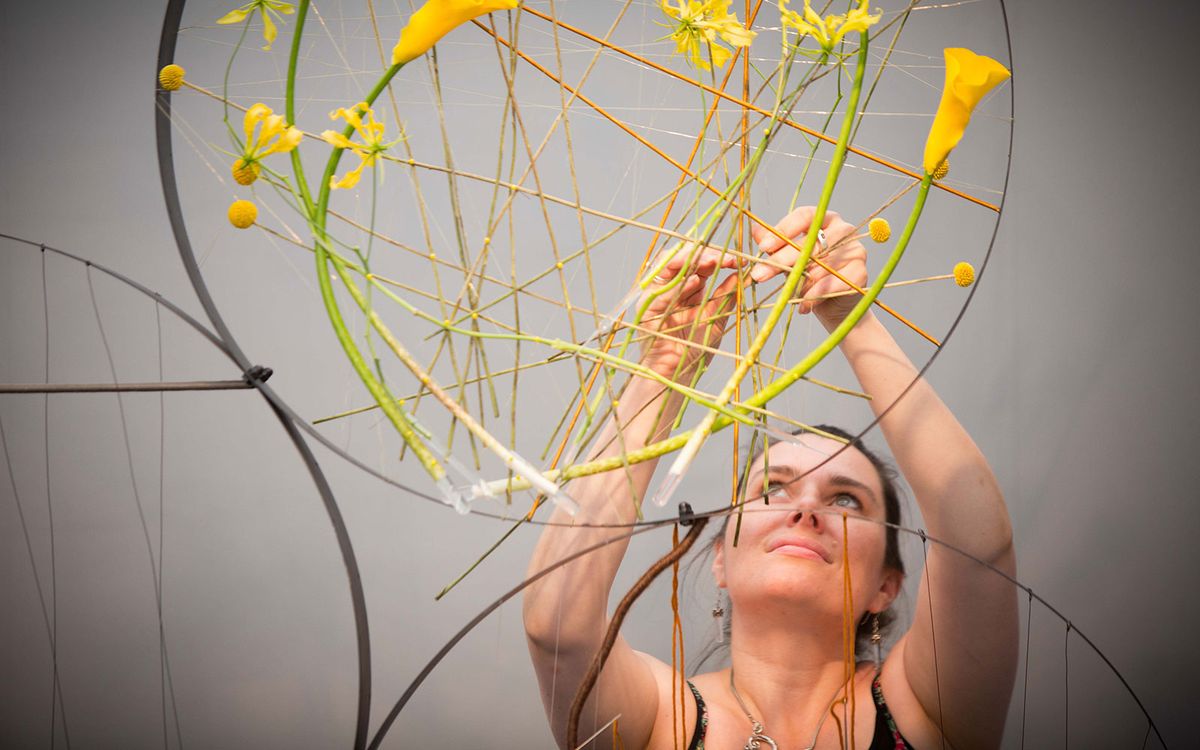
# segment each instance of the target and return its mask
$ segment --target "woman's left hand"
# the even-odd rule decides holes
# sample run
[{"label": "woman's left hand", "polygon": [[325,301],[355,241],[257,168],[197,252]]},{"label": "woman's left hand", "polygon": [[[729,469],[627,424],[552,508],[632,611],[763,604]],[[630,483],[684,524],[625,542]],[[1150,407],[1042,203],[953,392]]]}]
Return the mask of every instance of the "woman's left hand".
[{"label": "woman's left hand", "polygon": [[[800,313],[814,312],[827,328],[836,326],[853,308],[859,297],[846,282],[831,273],[826,267],[836,270],[839,275],[861,289],[867,284],[866,249],[854,233],[854,226],[843,220],[835,211],[827,211],[823,217],[824,247],[819,241],[815,246],[798,293]],[[751,230],[752,236],[763,252],[771,256],[774,265],[759,264],[751,270],[751,279],[756,282],[763,282],[791,268],[799,257],[799,251],[757,223]],[[810,230],[816,207],[804,206],[793,210],[776,225],[776,231],[796,242]],[[818,258],[825,267],[817,263]]]}]

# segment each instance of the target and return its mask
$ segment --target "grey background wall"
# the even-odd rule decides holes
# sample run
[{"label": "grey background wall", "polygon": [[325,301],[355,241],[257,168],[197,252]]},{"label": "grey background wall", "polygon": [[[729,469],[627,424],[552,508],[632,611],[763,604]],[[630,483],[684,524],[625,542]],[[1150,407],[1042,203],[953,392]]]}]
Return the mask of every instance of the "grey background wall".
[{"label": "grey background wall", "polygon": [[[1022,578],[1087,633],[1124,673],[1175,748],[1187,746],[1195,688],[1199,510],[1195,470],[1197,338],[1192,280],[1200,269],[1194,232],[1197,159],[1190,32],[1198,17],[1187,3],[1014,2],[1009,6],[1017,81],[1012,183],[996,251],[962,327],[929,375],[991,458],[1013,510]],[[163,460],[164,613],[181,735],[190,746],[344,746],[353,732],[353,636],[342,568],[311,483],[267,408],[248,393],[167,396]],[[0,404],[14,481],[0,480],[0,692],[0,745],[44,747],[50,739],[50,654],[17,505],[20,496],[44,589],[50,559],[45,477],[55,504],[59,661],[70,740],[81,747],[162,745],[156,602],[113,397],[55,396],[45,420],[41,398],[2,396]],[[127,273],[199,316],[163,212],[154,156],[150,88],[162,13],[157,3],[4,3],[0,13],[1,171],[0,231],[74,251]],[[520,577],[534,534],[525,532],[452,596],[435,605],[430,598],[503,528],[410,499],[321,453],[363,560],[376,666],[374,715],[380,717],[432,652],[470,616]],[[443,740],[448,746],[549,746],[519,630],[519,610],[509,606],[457,648],[398,724],[392,747]],[[42,378],[41,259],[6,242],[0,246],[0,382]],[[108,378],[82,269],[49,259],[51,368],[55,380]],[[1078,641],[1070,647],[1072,742],[1086,743],[1090,712],[1127,728],[1087,746],[1139,746],[1145,727]],[[97,276],[94,284],[122,380],[157,379],[154,309]],[[1061,742],[1062,626],[1035,610],[1033,719],[1046,744]],[[273,342],[281,323],[272,295],[298,280],[280,278],[254,299],[229,300],[245,348],[254,353],[327,335],[319,310],[286,320],[296,340]],[[124,400],[138,489],[156,551],[159,510],[158,396],[130,396]],[[177,322],[163,318],[165,377],[236,377],[226,362]],[[666,656],[667,613],[660,590],[639,613],[635,638]],[[689,615],[701,632],[708,593],[700,573]],[[633,551],[645,561],[662,548],[662,534]],[[335,363],[311,362],[332,378],[351,381]],[[45,425],[49,425],[50,468],[45,467]]]}]

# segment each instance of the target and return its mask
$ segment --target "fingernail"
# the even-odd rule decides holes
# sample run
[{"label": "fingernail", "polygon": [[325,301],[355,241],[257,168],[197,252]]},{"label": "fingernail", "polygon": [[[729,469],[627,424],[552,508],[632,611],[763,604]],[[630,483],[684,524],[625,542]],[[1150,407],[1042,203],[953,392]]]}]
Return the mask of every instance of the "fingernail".
[{"label": "fingernail", "polygon": [[751,271],[750,276],[751,280],[757,283],[763,281],[770,275],[771,271],[769,267],[762,265],[758,265]]}]

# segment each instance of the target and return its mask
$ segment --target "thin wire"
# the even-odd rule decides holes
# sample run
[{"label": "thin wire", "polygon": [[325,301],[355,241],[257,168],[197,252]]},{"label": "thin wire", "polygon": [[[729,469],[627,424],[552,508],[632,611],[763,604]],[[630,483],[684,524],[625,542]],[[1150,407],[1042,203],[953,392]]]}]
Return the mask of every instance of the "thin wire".
[{"label": "thin wire", "polygon": [[[159,391],[159,484],[158,489],[159,505],[158,572],[157,577],[159,605],[160,689],[163,696],[164,748],[167,747],[166,693],[169,689],[171,707],[176,733],[177,746],[182,750],[183,744],[177,704],[171,676],[166,644],[162,602],[164,551],[164,525],[165,443],[165,392]],[[164,378],[164,373],[161,316],[161,306],[156,299],[155,306],[157,358],[158,360],[158,375],[161,382]],[[161,684],[165,677],[166,685]]]},{"label": "thin wire", "polygon": [[[0,416],[0,448],[3,452],[21,528],[39,600],[39,606],[43,619],[49,646],[53,649],[54,638],[51,629],[49,616],[47,610],[45,596],[37,568],[36,559],[32,548],[32,544],[20,497],[4,429],[2,416]],[[62,704],[61,685],[55,682],[52,686],[52,704],[56,696],[59,703]],[[64,727],[66,726],[65,705],[62,709]]]},{"label": "thin wire", "polygon": [[1028,693],[1029,663],[1030,652],[1032,648],[1031,633],[1031,625],[1033,605],[1033,596],[1031,590],[1028,594],[1026,641],[1022,707],[1021,732],[1021,748],[1024,749],[1025,743]]},{"label": "thin wire", "polygon": [[[49,440],[49,394],[45,394],[43,402],[44,436],[43,440],[47,509],[51,564],[51,604],[50,613],[52,669],[51,722],[51,750],[53,750],[56,740],[55,730],[58,707],[57,697],[61,692],[58,664],[57,637],[57,591],[56,552],[51,483]],[[45,344],[44,376],[45,382],[49,384],[50,360],[50,338],[45,246],[42,246],[41,259],[41,277],[43,297],[43,313]],[[64,735],[69,749],[69,739],[64,718]]]},{"label": "thin wire", "polygon": [[1069,748],[1069,638],[1072,627],[1071,622],[1067,621],[1064,637],[1064,748]]},{"label": "thin wire", "polygon": [[934,621],[934,611],[932,599],[932,587],[930,583],[928,559],[927,554],[927,536],[923,528],[918,532],[922,540],[922,550],[924,566],[924,574],[926,581],[926,590],[930,615],[929,620],[932,650],[936,692],[938,703],[938,725],[942,748],[945,750],[946,744],[944,725],[944,718],[940,688],[940,672],[938,664],[936,640]]},{"label": "thin wire", "polygon": [[[142,530],[154,587],[160,639],[160,657],[170,692],[174,694],[169,658],[169,651],[166,645],[162,609],[162,595],[159,563],[156,558],[137,483],[126,415],[121,392],[117,391],[116,396],[129,476],[134,500]],[[90,299],[109,367],[112,382],[116,383],[118,379],[115,363],[99,309],[91,273],[91,263],[85,265],[85,275],[88,286]],[[160,516],[160,540],[161,536],[161,514]],[[161,368],[161,350],[159,354]]]}]

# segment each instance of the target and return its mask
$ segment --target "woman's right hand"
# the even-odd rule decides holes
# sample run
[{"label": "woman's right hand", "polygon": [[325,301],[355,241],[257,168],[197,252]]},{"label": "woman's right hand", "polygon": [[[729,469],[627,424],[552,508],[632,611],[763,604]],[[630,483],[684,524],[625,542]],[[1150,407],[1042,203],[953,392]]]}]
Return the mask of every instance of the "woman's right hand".
[{"label": "woman's right hand", "polygon": [[[690,382],[697,369],[709,361],[711,353],[705,350],[719,346],[730,313],[734,306],[734,291],[739,281],[738,273],[732,273],[713,289],[710,284],[712,277],[723,269],[737,269],[741,263],[735,255],[717,248],[706,247],[695,252],[686,246],[678,250],[651,281],[642,296],[638,309],[649,300],[649,304],[642,318],[639,335],[642,339],[642,364],[662,376],[684,383]],[[683,279],[675,283],[682,273]]]}]

